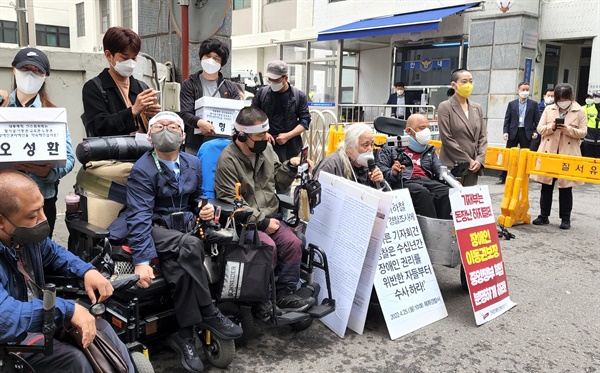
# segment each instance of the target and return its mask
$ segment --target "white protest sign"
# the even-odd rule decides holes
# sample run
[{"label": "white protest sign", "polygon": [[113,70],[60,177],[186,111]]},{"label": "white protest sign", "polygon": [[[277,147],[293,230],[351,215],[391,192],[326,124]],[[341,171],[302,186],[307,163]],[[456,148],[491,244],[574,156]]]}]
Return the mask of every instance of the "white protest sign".
[{"label": "white protest sign", "polygon": [[[240,100],[220,98],[218,97],[202,97],[195,102],[195,114],[200,118],[207,121],[212,124],[215,132],[218,135],[230,136],[233,130],[233,124],[239,112],[244,106],[244,102]],[[202,132],[197,128],[194,129],[194,134],[199,134]]]},{"label": "white protest sign", "polygon": [[[336,310],[320,320],[342,338],[345,334],[368,247],[379,201],[377,197],[356,187],[355,183],[321,171],[318,178],[322,188],[321,202],[315,209],[307,226],[306,235],[307,242],[316,244],[325,251],[329,265],[329,273],[331,281],[332,295],[336,302]],[[326,283],[323,271],[316,271],[315,276],[315,281],[320,284],[322,289],[326,289]],[[321,291],[319,298],[319,304],[325,295],[326,291]]]},{"label": "white protest sign", "polygon": [[51,167],[65,167],[67,155],[66,148],[67,115],[64,108],[11,108],[0,108],[0,169],[10,168],[13,164],[26,162],[40,164],[50,163]]},{"label": "white protest sign", "polygon": [[463,267],[465,271],[472,303],[476,324],[480,325],[501,315],[516,305],[510,298],[509,294],[505,269],[490,198],[488,186],[478,186],[455,188],[451,189],[449,195],[454,217],[454,223],[460,250]]},{"label": "white protest sign", "polygon": [[381,245],[384,235],[390,209],[393,199],[393,195],[358,183],[351,184],[379,198],[379,203],[377,208],[377,212],[362,270],[355,296],[348,324],[348,328],[359,334],[363,333],[374,283],[374,279],[377,267]]},{"label": "white protest sign", "polygon": [[423,238],[408,189],[403,189],[390,192],[394,198],[390,208],[385,234],[380,252],[377,272],[375,276],[375,286],[385,320],[392,340],[393,340],[448,316],[428,253]]}]

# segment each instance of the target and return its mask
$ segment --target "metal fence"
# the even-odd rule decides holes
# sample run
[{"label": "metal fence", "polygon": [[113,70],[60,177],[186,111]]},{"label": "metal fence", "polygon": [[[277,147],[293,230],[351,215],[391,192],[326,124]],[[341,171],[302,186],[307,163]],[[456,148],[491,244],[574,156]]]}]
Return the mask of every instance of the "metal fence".
[{"label": "metal fence", "polygon": [[[334,110],[327,109],[323,110],[314,109],[310,110],[311,118],[311,123],[308,130],[302,134],[303,143],[309,146],[309,158],[316,164],[327,155],[330,126],[335,125],[345,126],[357,122],[363,122],[372,126],[375,118],[381,116],[391,116],[391,109],[400,107],[397,105],[352,104],[340,104],[341,116],[338,118]],[[418,112],[426,116],[430,121],[430,127],[433,139],[438,139],[438,129],[436,113],[436,107],[433,105],[401,105],[405,110],[409,110],[414,113]]]}]

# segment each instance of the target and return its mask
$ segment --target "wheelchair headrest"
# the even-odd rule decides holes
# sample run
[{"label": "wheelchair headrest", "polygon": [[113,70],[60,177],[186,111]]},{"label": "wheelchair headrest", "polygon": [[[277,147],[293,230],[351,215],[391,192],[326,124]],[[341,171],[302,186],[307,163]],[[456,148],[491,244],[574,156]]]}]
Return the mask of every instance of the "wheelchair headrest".
[{"label": "wheelchair headrest", "polygon": [[96,137],[84,138],[82,142],[76,147],[76,156],[80,163],[85,166],[88,162],[94,161],[109,160],[127,161],[134,162],[138,160],[144,153],[153,148],[148,142],[137,142],[134,136],[108,136],[106,137]]},{"label": "wheelchair headrest", "polygon": [[406,127],[406,120],[396,119],[397,118],[385,117],[381,116],[374,119],[374,127],[378,132],[386,134],[392,136],[399,136],[403,135]]}]

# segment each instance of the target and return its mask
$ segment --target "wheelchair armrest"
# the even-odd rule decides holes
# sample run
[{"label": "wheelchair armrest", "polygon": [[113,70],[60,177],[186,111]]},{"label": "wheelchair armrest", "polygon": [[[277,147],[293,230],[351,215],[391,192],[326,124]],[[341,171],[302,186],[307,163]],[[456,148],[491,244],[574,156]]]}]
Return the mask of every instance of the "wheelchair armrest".
[{"label": "wheelchair armrest", "polygon": [[284,194],[277,194],[277,198],[279,199],[279,203],[280,207],[281,208],[294,211],[298,209],[297,208],[292,197],[288,195]]},{"label": "wheelchair armrest", "polygon": [[95,239],[101,239],[105,238],[109,236],[109,231],[103,228],[90,224],[87,221],[77,218],[67,220],[67,227],[69,230],[73,230]]}]

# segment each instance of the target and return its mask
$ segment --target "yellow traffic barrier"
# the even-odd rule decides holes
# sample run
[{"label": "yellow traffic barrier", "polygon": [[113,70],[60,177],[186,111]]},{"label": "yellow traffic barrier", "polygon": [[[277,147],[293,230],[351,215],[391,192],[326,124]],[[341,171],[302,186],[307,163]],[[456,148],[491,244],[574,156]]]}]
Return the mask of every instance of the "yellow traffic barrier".
[{"label": "yellow traffic barrier", "polygon": [[600,183],[600,159],[584,157],[555,154],[532,152],[526,154],[528,160],[527,165],[527,173],[555,178],[559,178],[591,183]]},{"label": "yellow traffic barrier", "polygon": [[333,153],[337,148],[339,144],[343,139],[345,135],[343,125],[337,125],[333,124],[335,125],[330,125],[328,137],[328,145],[326,155]]},{"label": "yellow traffic barrier", "polygon": [[[516,223],[522,223],[529,224],[530,220],[528,195],[528,182],[526,171],[527,157],[520,153],[520,148],[509,148],[509,165],[505,183],[505,187],[501,207],[501,213],[498,218],[498,224],[507,227],[511,227]],[[523,150],[529,151],[527,148]]]},{"label": "yellow traffic barrier", "polygon": [[[486,154],[485,164],[485,168],[500,170],[509,170],[510,154],[510,149],[506,148],[494,147],[488,147]],[[436,152],[439,154],[442,144],[440,140],[430,140],[428,144],[436,147]]]}]

